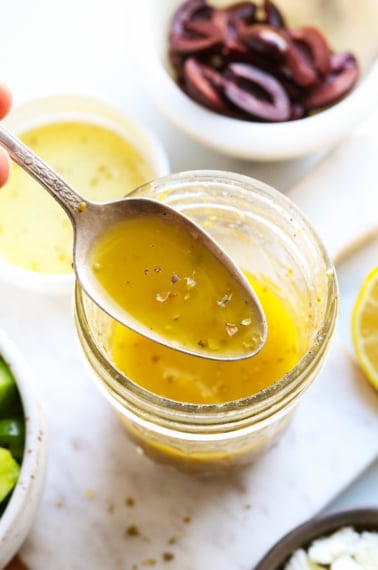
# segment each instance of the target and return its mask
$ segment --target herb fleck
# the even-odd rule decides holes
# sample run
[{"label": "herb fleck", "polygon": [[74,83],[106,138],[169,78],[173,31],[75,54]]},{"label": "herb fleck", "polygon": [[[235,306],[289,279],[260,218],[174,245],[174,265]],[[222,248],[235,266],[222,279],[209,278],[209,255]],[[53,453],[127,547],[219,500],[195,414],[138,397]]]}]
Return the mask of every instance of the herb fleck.
[{"label": "herb fleck", "polygon": [[143,561],[142,560],[142,565],[147,566],[155,566],[157,564],[157,560],[152,558],[151,559],[147,559]]},{"label": "herb fleck", "polygon": [[129,507],[133,507],[135,504],[134,498],[132,497],[127,497],[125,501],[125,505]]},{"label": "herb fleck", "polygon": [[140,533],[138,527],[135,525],[129,525],[131,526],[127,527],[126,532],[127,536],[132,537],[136,537],[140,536]]}]

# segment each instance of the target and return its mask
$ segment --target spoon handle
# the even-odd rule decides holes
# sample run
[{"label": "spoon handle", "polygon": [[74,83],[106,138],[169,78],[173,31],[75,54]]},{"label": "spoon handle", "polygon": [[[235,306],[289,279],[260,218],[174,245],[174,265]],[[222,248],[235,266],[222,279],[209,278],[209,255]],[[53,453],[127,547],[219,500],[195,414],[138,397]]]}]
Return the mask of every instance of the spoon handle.
[{"label": "spoon handle", "polygon": [[4,127],[0,125],[0,145],[6,149],[13,161],[26,171],[30,175],[34,178],[54,197],[67,213],[72,221],[74,222],[78,214],[84,210],[86,205],[86,199],[78,193],[52,169],[46,164],[15,136]]}]

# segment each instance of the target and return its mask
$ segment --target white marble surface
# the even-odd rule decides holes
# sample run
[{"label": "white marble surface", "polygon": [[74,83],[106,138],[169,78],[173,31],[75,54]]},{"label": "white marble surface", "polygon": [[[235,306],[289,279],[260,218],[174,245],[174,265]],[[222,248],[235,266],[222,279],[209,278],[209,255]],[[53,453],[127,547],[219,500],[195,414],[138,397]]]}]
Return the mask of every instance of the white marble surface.
[{"label": "white marble surface", "polygon": [[[168,566],[175,570],[218,568],[222,570],[251,568],[264,551],[284,532],[321,509],[378,455],[378,397],[355,367],[345,348],[335,341],[324,371],[305,397],[293,422],[276,447],[258,463],[235,474],[215,479],[200,480],[154,464],[136,452],[108,404],[97,391],[83,362],[73,329],[71,303],[69,299],[47,299],[20,291],[1,283],[0,298],[8,301],[1,306],[1,323],[25,354],[35,372],[35,383],[40,393],[47,419],[49,450],[49,469],[43,501],[34,527],[20,554],[33,570],[105,568],[143,568],[143,561],[156,560],[158,569],[168,565],[161,559],[164,552],[175,554]],[[129,537],[126,531],[131,524],[138,527],[141,536]],[[135,506],[126,506],[128,497],[134,498]],[[177,544],[168,544],[173,537]]]},{"label": "white marble surface", "polygon": [[[215,480],[199,480],[153,464],[135,451],[108,405],[97,391],[82,360],[73,330],[71,298],[43,298],[0,282],[0,325],[17,343],[29,360],[46,414],[49,436],[49,471],[42,503],[35,525],[21,553],[31,570],[144,569],[150,560],[157,560],[156,567],[177,570],[248,570],[275,539],[298,523],[325,507],[378,456],[378,397],[355,367],[350,351],[349,330],[350,308],[362,278],[369,267],[377,263],[378,244],[376,239],[355,255],[338,264],[341,290],[341,302],[338,336],[321,377],[305,397],[292,424],[278,445],[259,463],[234,475]],[[0,47],[2,58],[2,77],[12,88],[16,101],[47,92],[77,91],[99,96],[142,119],[155,130],[167,149],[173,170],[196,168],[218,168],[237,171],[263,179],[285,192],[299,181],[320,157],[287,163],[265,164],[238,161],[218,155],[195,144],[166,122],[151,104],[140,80],[137,51],[143,49],[143,34],[132,25],[136,3],[128,0],[50,2],[43,0],[28,1],[9,2],[4,10]],[[362,133],[375,133],[378,129],[376,115],[366,122]],[[131,537],[126,533],[131,524],[139,528],[140,536]],[[343,220],[339,210],[334,215],[335,232]],[[361,167],[365,155],[356,153],[356,169]],[[174,553],[174,560],[163,561],[163,552]],[[135,506],[124,504],[130,496]]]},{"label": "white marble surface", "polygon": [[[69,568],[130,568],[144,560],[157,559],[162,568],[162,552],[172,552],[175,556],[169,567],[180,569],[209,568],[216,563],[218,568],[249,568],[266,548],[282,533],[321,508],[354,478],[377,455],[378,399],[352,364],[345,349],[336,342],[325,371],[305,398],[293,423],[278,446],[257,465],[238,474],[218,480],[200,481],[152,464],[136,454],[112,412],[94,387],[83,364],[73,332],[71,300],[48,299],[14,289],[3,282],[0,289],[2,324],[26,355],[36,373],[35,382],[40,392],[48,422],[50,457],[48,478],[44,498],[35,527],[21,553],[32,569]],[[127,537],[126,528],[137,524],[141,537]],[[124,500],[133,496],[135,507],[127,507]],[[178,540],[175,546],[167,544],[172,536]],[[344,290],[342,298],[348,300],[348,291]],[[359,272],[365,265],[360,261]],[[189,515],[191,523],[184,522]]]}]

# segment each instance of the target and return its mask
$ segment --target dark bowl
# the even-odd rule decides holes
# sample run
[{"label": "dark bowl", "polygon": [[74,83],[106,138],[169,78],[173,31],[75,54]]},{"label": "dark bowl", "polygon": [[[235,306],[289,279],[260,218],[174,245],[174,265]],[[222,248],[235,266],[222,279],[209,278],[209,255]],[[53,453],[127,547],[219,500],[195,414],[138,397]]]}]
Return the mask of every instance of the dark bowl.
[{"label": "dark bowl", "polygon": [[288,533],[273,546],[259,563],[255,566],[254,570],[281,570],[293,552],[302,547],[306,549],[313,540],[326,536],[346,526],[350,526],[359,532],[365,530],[378,532],[378,508],[358,508],[360,509],[345,510],[330,512],[313,518],[297,527]]}]

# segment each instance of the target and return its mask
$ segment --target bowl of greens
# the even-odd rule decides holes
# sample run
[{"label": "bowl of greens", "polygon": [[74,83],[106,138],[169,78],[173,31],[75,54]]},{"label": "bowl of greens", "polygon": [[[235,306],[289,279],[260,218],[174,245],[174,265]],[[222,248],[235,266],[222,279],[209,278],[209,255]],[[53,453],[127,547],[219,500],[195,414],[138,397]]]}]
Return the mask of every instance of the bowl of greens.
[{"label": "bowl of greens", "polygon": [[41,409],[35,394],[31,370],[14,344],[0,330],[0,569],[4,567],[19,550],[29,531],[38,507],[42,492],[46,468],[46,445],[45,428]]}]

